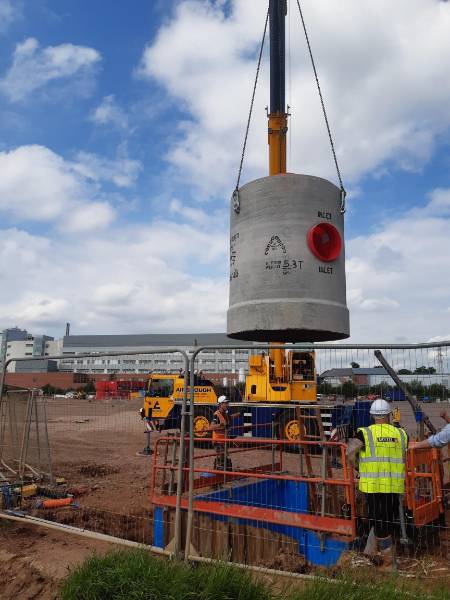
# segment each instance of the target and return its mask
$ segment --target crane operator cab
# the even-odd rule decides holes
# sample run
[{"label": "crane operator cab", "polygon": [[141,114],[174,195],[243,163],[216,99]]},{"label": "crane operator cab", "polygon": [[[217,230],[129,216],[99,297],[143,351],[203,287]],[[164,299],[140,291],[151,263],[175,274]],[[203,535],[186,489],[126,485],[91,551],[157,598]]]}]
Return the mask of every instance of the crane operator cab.
[{"label": "crane operator cab", "polygon": [[278,378],[276,374],[275,366],[270,356],[263,353],[249,357],[249,373],[246,379],[245,399],[250,402],[300,402],[313,403],[317,401],[317,389],[315,365],[315,351],[289,351],[282,352],[281,365]]}]

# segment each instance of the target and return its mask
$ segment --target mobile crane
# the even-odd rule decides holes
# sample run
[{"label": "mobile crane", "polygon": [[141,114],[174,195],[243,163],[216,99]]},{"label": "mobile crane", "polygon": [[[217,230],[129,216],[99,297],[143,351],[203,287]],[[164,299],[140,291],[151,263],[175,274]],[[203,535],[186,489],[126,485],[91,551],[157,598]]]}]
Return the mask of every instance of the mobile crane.
[{"label": "mobile crane", "polygon": [[[222,394],[226,394],[231,403],[238,403],[244,408],[248,418],[244,426],[244,415],[235,422],[234,429],[241,434],[245,426],[246,433],[256,437],[272,436],[271,426],[272,422],[277,423],[281,437],[290,440],[298,439],[299,433],[298,419],[295,414],[294,404],[313,405],[317,400],[317,389],[314,351],[271,350],[271,354],[262,353],[249,356],[249,372],[247,376],[243,393],[236,387],[228,388],[217,386],[200,374],[195,376],[194,395],[195,408],[194,431],[197,438],[208,438],[210,434],[205,431],[217,407],[217,398]],[[185,382],[184,373],[173,374],[151,373],[149,378],[141,416],[145,417],[158,430],[179,428],[181,417],[181,406]],[[278,352],[277,358],[281,366],[281,376],[276,376],[273,356],[273,352]],[[314,427],[311,422],[310,429]]]}]

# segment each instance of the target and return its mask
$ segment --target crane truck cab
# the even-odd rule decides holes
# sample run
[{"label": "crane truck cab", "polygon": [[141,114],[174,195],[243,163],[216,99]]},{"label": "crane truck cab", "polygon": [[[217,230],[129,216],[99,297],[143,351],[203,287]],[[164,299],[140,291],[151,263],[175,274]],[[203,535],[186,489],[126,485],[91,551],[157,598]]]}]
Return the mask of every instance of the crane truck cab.
[{"label": "crane truck cab", "polygon": [[[157,430],[179,429],[181,420],[181,406],[184,393],[185,379],[183,374],[174,374],[152,373],[149,377],[145,396],[142,416],[151,421]],[[200,375],[194,375],[194,401],[196,405],[194,427],[195,437],[206,438],[209,434],[205,431],[212,419],[217,403],[217,398],[223,393],[230,396],[230,390],[215,385],[209,380],[204,378]],[[230,400],[238,401],[242,398],[235,389]],[[187,393],[190,394],[190,388],[188,384]]]},{"label": "crane truck cab", "polygon": [[[272,418],[278,423],[279,436],[283,439],[295,441],[300,437],[300,427],[294,404],[313,404],[317,402],[317,382],[315,366],[315,351],[296,351],[286,350],[281,353],[281,359],[278,371],[272,357],[263,353],[249,357],[249,373],[246,378],[245,395],[245,402],[260,404],[262,413],[264,406],[269,408],[265,415],[255,416],[260,423],[267,420],[269,410]],[[317,435],[317,427],[313,419],[306,419],[304,435]],[[285,409],[283,405],[289,405]],[[264,432],[260,434],[264,437]]]},{"label": "crane truck cab", "polygon": [[315,352],[305,352],[287,351],[284,355],[282,363],[282,372],[280,377],[275,376],[273,364],[270,357],[264,353],[249,356],[249,373],[246,378],[245,399],[249,402],[274,402],[278,403],[303,402],[312,403],[317,401],[317,387],[315,367]]}]

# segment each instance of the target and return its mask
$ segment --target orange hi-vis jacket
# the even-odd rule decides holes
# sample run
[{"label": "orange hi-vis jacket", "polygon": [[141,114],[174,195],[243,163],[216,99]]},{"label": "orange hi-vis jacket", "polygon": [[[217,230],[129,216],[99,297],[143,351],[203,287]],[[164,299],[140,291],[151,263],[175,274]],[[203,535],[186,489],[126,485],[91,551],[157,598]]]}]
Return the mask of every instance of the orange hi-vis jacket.
[{"label": "orange hi-vis jacket", "polygon": [[228,428],[230,419],[227,413],[223,414],[218,409],[214,414],[215,419],[217,419],[218,423],[221,427],[212,431],[212,441],[222,440],[226,438],[226,429]]}]

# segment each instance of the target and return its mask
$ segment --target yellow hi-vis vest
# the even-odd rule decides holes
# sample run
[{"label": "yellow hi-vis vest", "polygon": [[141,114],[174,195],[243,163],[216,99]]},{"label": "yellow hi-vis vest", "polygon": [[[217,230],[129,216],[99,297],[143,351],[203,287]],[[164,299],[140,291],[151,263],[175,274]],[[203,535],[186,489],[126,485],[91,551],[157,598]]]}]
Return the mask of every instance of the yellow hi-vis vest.
[{"label": "yellow hi-vis vest", "polygon": [[405,488],[405,465],[407,445],[407,436],[404,430],[388,424],[377,424],[357,429],[363,433],[365,444],[365,449],[359,453],[359,491],[366,493],[391,493],[404,494]]}]

